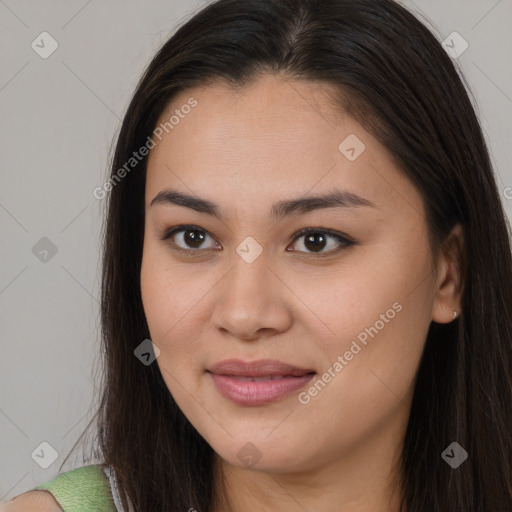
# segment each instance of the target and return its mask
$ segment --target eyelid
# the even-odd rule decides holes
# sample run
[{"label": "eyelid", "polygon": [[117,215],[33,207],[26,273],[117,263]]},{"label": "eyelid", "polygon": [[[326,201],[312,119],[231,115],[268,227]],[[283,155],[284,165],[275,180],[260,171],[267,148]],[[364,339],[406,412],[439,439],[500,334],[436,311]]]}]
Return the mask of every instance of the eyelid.
[{"label": "eyelid", "polygon": [[[300,238],[311,233],[321,233],[336,239],[342,245],[339,248],[324,252],[314,253],[316,252],[294,251],[286,251],[289,252],[296,252],[308,256],[319,257],[332,255],[357,243],[350,237],[341,232],[328,228],[312,226],[300,229],[292,235],[292,243],[294,243]],[[206,233],[209,236],[218,244],[219,243],[207,230],[196,225],[177,225],[165,231],[159,239],[162,241],[169,241],[170,238],[177,233],[196,230]],[[186,252],[187,254],[204,252],[210,249],[187,249],[178,246],[172,241],[173,246],[173,250]]]},{"label": "eyelid", "polygon": [[[180,232],[193,231],[197,230],[205,233],[213,239],[218,243],[212,235],[206,230],[198,226],[194,225],[177,225],[165,231],[162,236],[159,237],[160,240],[166,242],[174,235]],[[178,251],[184,251],[188,253],[193,252],[203,252],[207,249],[185,249],[176,245],[174,242],[170,242],[174,245],[172,248]]]},{"label": "eyelid", "polygon": [[292,242],[294,243],[303,236],[313,233],[314,234],[324,234],[336,239],[340,244],[340,246],[334,249],[328,251],[315,253],[316,252],[294,251],[287,251],[290,252],[296,252],[306,257],[317,258],[332,256],[356,244],[357,242],[347,235],[336,230],[319,226],[309,227],[303,228],[296,232],[292,236]]}]

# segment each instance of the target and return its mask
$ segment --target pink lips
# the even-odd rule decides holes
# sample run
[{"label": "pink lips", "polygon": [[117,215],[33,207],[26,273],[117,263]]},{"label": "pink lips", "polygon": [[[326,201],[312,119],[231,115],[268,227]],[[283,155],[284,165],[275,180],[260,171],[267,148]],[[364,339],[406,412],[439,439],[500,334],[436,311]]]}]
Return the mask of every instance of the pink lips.
[{"label": "pink lips", "polygon": [[260,405],[275,401],[281,397],[304,386],[315,374],[314,370],[298,368],[276,360],[269,359],[247,362],[236,359],[229,359],[216,364],[208,370],[216,387],[221,395],[239,405],[252,406]]}]

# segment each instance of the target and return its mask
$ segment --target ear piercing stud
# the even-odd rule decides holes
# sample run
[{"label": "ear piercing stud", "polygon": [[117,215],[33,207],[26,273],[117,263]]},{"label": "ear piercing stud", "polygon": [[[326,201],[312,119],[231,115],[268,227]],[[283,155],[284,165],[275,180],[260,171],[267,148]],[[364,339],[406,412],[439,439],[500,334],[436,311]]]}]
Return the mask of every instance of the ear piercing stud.
[{"label": "ear piercing stud", "polygon": [[458,312],[452,305],[452,307],[454,314],[454,319],[457,318],[458,314],[459,315],[461,311],[459,308]]}]

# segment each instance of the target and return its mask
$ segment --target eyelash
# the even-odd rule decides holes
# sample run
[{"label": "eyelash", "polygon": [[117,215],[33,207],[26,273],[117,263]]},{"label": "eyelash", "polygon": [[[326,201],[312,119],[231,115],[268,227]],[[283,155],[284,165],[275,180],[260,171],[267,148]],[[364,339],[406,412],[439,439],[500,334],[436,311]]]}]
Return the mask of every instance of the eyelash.
[{"label": "eyelash", "polygon": [[[313,234],[319,234],[326,235],[337,240],[343,245],[336,249],[320,253],[299,251],[288,251],[291,252],[298,252],[304,254],[308,257],[317,257],[331,256],[357,243],[344,235],[328,228],[318,228],[304,228],[300,230],[293,235],[292,242],[306,235]],[[172,236],[178,233],[190,231],[198,231],[211,236],[207,231],[197,226],[191,225],[181,225],[168,229],[160,238],[160,240],[169,243],[172,250],[184,253],[186,256],[195,257],[201,252],[209,249],[185,249],[176,245],[176,243],[170,240]]]}]

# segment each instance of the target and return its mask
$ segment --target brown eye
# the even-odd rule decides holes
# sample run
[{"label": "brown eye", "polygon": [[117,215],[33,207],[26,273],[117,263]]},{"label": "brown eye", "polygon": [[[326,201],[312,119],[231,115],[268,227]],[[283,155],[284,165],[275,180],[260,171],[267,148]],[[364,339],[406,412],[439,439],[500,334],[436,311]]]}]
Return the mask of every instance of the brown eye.
[{"label": "brown eye", "polygon": [[[200,249],[202,250],[216,248],[219,246],[215,241],[206,231],[195,226],[179,226],[174,228],[173,228],[165,233],[161,240],[168,241],[174,245],[177,250],[183,250],[189,252]],[[210,247],[204,242],[211,238]]]},{"label": "brown eye", "polygon": [[305,239],[301,242],[294,242],[294,245],[299,246],[294,249],[300,252],[305,252],[311,254],[320,254],[320,255],[333,253],[355,244],[339,233],[324,229],[315,228],[307,228],[300,231],[295,235],[294,240]]},{"label": "brown eye", "polygon": [[[340,233],[324,228],[306,228],[295,234],[293,246],[299,245],[291,250],[319,256],[329,255],[350,247],[356,243]],[[173,250],[182,251],[191,256],[204,250],[213,249],[222,249],[213,237],[206,231],[196,226],[185,226],[176,226],[165,232],[161,239],[170,243]],[[304,238],[303,242],[296,242],[302,238]],[[210,239],[210,245],[208,245],[208,239]]]},{"label": "brown eye", "polygon": [[182,239],[184,243],[190,247],[195,248],[199,248],[206,238],[204,233],[197,230],[188,230],[186,231],[182,231],[183,235]]}]

